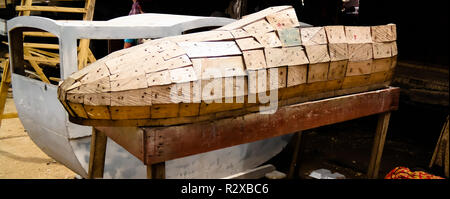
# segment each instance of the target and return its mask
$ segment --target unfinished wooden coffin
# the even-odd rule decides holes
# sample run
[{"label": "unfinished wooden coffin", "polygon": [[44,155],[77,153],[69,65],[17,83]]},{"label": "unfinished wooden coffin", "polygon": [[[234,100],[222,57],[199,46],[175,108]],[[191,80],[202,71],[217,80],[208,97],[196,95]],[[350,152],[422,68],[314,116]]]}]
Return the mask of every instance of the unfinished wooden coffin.
[{"label": "unfinished wooden coffin", "polygon": [[[372,27],[336,26],[301,28],[294,10],[291,6],[280,6],[266,9],[248,16],[236,22],[215,30],[159,39],[131,48],[115,52],[72,75],[59,86],[58,97],[70,115],[72,121],[81,124],[92,125],[149,126],[172,125],[204,121],[219,118],[236,116],[258,111],[260,106],[276,103],[280,106],[322,98],[371,90],[388,86],[395,66],[397,53],[396,38],[396,27],[392,24]],[[276,102],[263,100],[267,95],[276,94]]]}]

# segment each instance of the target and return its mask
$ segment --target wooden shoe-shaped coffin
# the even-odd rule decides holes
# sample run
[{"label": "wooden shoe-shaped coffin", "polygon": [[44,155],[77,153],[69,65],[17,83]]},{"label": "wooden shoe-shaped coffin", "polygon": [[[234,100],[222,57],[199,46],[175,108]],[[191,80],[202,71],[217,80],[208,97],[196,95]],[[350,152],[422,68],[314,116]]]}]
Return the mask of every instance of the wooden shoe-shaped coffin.
[{"label": "wooden shoe-shaped coffin", "polygon": [[70,115],[71,121],[80,124],[98,126],[157,126],[182,124],[235,116],[259,111],[259,107],[268,102],[261,103],[260,96],[267,96],[276,89],[279,106],[381,88],[389,85],[396,62],[397,49],[396,42],[396,28],[395,24],[367,27],[343,26],[333,26],[300,28],[296,13],[290,5],[269,8],[247,16],[240,20],[215,30],[153,40],[141,45],[115,52],[79,71],[73,74],[59,86],[58,97]]}]

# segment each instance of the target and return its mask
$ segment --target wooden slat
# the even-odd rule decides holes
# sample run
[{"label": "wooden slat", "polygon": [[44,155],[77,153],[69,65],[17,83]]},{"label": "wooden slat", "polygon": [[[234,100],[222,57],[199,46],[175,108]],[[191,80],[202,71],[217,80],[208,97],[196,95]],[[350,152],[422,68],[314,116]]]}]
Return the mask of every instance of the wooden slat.
[{"label": "wooden slat", "polygon": [[296,13],[294,8],[290,8],[273,14],[268,15],[266,18],[267,20],[275,29],[280,30],[286,28],[291,28],[300,26]]},{"label": "wooden slat", "polygon": [[311,83],[323,81],[327,81],[328,79],[328,72],[330,63],[328,62],[324,62],[326,63],[311,64],[309,65],[308,70],[308,76],[307,83]]},{"label": "wooden slat", "polygon": [[51,33],[47,32],[24,32],[23,35],[25,36],[40,37],[57,37]]},{"label": "wooden slat", "polygon": [[225,56],[236,55],[240,55],[242,54],[239,48],[234,41],[230,41],[232,42],[182,42],[178,43],[187,53],[187,55],[191,58],[212,57]]},{"label": "wooden slat", "polygon": [[103,178],[105,159],[106,154],[107,138],[105,134],[104,133],[93,128],[91,139],[90,154],[89,161],[88,178],[90,179]]},{"label": "wooden slat", "polygon": [[51,12],[56,12],[75,13],[86,13],[88,9],[84,8],[79,8],[65,7],[47,6],[16,6],[16,11],[32,11]]},{"label": "wooden slat", "polygon": [[368,174],[367,174],[369,178],[374,179],[378,178],[378,174],[380,165],[381,158],[383,151],[386,136],[391,113],[389,112],[391,111],[385,111],[385,113],[380,114],[378,121],[375,138],[371,156],[369,164]]},{"label": "wooden slat", "polygon": [[256,70],[263,69],[267,67],[266,63],[266,59],[264,55],[264,51],[262,50],[253,50],[249,51],[244,51],[243,54],[244,59],[245,63],[246,70]]},{"label": "wooden slat", "polygon": [[278,31],[278,34],[282,43],[283,47],[289,47],[298,46],[302,44],[301,41],[299,28],[287,28]]},{"label": "wooden slat", "polygon": [[[282,107],[273,115],[265,115],[257,113],[239,117],[186,125],[158,128],[146,128],[145,131],[146,136],[153,136],[155,140],[149,140],[145,143],[147,155],[145,164],[152,164],[156,163],[214,150],[241,144],[279,136],[309,129],[350,120],[370,115],[396,110],[398,107],[399,88],[389,88],[386,89],[339,97],[323,100],[304,103],[290,106]],[[156,149],[152,147],[156,143],[163,143],[164,149]]]},{"label": "wooden slat", "polygon": [[349,61],[345,60],[343,61],[331,62],[330,65],[328,76],[328,80],[344,79],[346,71],[348,62]]},{"label": "wooden slat", "polygon": [[297,66],[288,66],[288,69],[287,74],[288,72],[287,81],[287,86],[290,87],[306,83],[307,79],[307,65],[299,65]]},{"label": "wooden slat", "polygon": [[59,45],[57,44],[49,44],[33,43],[24,43],[24,48],[31,48],[48,49],[59,49]]},{"label": "wooden slat", "polygon": [[278,6],[276,7],[272,7],[268,8],[256,13],[251,14],[246,16],[242,19],[233,23],[226,25],[218,29],[219,30],[232,30],[241,28],[249,24],[259,20],[263,19],[268,15],[282,11],[293,7],[291,6]]},{"label": "wooden slat", "polygon": [[3,119],[7,119],[18,118],[18,113],[8,113],[6,114],[2,114],[4,115],[0,116],[0,120]]},{"label": "wooden slat", "polygon": [[306,46],[311,45],[318,45],[327,44],[327,39],[324,28],[322,27],[311,27],[309,28],[303,28],[302,27],[300,35],[301,33],[302,44]]},{"label": "wooden slat", "polygon": [[327,45],[308,45],[310,46],[305,46],[306,53],[311,64],[327,62],[331,61],[330,60],[330,58]]}]

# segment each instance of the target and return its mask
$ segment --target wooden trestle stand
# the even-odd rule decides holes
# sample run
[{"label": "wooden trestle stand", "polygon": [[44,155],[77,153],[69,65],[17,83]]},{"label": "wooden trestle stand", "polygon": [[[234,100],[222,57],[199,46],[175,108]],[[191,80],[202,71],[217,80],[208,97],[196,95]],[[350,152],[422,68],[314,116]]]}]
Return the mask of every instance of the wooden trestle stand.
[{"label": "wooden trestle stand", "polygon": [[[391,111],[398,110],[399,98],[399,88],[390,87],[384,89],[307,102],[280,107],[275,114],[267,115],[256,113],[249,114],[242,116],[211,121],[174,126],[162,127],[139,127],[142,131],[131,130],[127,132],[127,128],[101,127],[95,127],[92,136],[91,155],[89,167],[89,178],[102,178],[105,159],[106,139],[108,137],[115,141],[147,165],[148,178],[157,179],[165,179],[165,161],[238,145],[298,132],[297,137],[301,138],[301,131],[351,120],[376,114],[379,115],[367,176],[372,179],[378,178],[379,168],[390,117]],[[297,159],[299,146],[296,145],[288,177],[293,177],[293,173],[298,168]],[[298,138],[296,143],[300,143]]]}]

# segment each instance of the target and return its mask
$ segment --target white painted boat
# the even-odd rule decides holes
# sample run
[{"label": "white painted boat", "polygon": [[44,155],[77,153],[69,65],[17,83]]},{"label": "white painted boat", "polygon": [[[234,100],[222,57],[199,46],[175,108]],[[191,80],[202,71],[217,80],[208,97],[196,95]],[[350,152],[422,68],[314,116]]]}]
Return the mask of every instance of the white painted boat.
[{"label": "white painted boat", "polygon": [[[60,68],[61,78],[64,79],[77,70],[77,39],[113,39],[136,38],[158,38],[182,34],[185,31],[198,28],[223,26],[235,20],[224,18],[187,16],[159,14],[143,14],[118,18],[108,21],[57,21],[46,18],[30,16],[15,17],[7,22],[7,28],[10,45],[11,63],[13,70],[12,79],[13,95],[20,119],[31,138],[39,148],[48,155],[83,177],[87,177],[90,146],[90,138],[92,127],[76,125],[70,122],[67,114],[57,97],[57,86],[49,84],[26,77],[14,70],[21,62],[22,44],[20,40],[22,32],[32,29],[44,30],[52,33],[59,38],[60,48]],[[291,135],[279,137],[232,147],[178,159],[166,162],[166,178],[221,178],[259,166],[280,152],[289,142]],[[104,178],[146,178],[146,167],[136,158],[113,141],[108,139],[104,174]]]}]

